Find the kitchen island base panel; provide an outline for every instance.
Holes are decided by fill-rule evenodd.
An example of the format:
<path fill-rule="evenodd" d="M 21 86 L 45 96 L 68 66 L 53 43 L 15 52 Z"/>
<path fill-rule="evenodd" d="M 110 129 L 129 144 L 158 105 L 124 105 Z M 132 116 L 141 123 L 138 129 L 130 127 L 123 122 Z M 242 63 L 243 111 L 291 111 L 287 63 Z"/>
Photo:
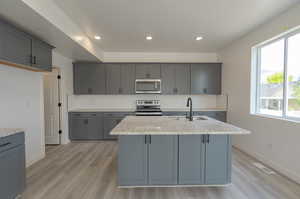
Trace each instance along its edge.
<path fill-rule="evenodd" d="M 217 186 L 226 185 L 231 183 L 231 135 L 158 135 L 154 136 L 150 135 L 122 135 L 119 137 L 118 172 L 118 185 L 121 187 L 137 187 L 144 186 L 148 187 L 180 186 Z M 195 176 L 191 175 L 195 172 Z"/>
<path fill-rule="evenodd" d="M 227 183 L 229 184 L 224 184 L 208 185 L 142 185 L 138 186 L 140 185 L 134 186 L 118 186 L 118 188 L 125 189 L 143 188 L 179 188 L 196 187 L 228 187 L 232 185 L 232 183 Z"/>

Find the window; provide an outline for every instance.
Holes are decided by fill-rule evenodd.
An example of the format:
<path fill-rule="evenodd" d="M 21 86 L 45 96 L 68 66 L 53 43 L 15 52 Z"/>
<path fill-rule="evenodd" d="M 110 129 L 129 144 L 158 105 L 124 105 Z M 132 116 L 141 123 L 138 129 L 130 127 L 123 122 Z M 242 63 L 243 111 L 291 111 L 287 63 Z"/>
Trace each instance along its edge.
<path fill-rule="evenodd" d="M 285 34 L 285 35 L 257 46 L 254 49 L 253 59 L 254 63 L 253 65 L 254 69 L 253 71 L 255 75 L 253 75 L 255 85 L 252 90 L 252 94 L 255 95 L 252 102 L 253 107 L 252 112 L 259 114 L 268 115 L 285 118 L 300 119 L 300 41 L 300 31 Z"/>

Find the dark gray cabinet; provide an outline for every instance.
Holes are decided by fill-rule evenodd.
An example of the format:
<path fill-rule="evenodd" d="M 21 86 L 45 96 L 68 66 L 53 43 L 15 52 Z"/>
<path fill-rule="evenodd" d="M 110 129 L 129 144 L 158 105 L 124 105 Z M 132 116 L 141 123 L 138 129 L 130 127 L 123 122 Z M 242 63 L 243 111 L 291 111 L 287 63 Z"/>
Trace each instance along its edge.
<path fill-rule="evenodd" d="M 2 20 L 0 20 L 0 59 L 7 62 L 15 64 L 20 64 L 26 67 L 43 71 L 52 71 L 52 51 L 53 47 L 50 45 L 22 31 Z"/>
<path fill-rule="evenodd" d="M 70 117 L 70 121 L 69 124 L 70 128 L 69 132 L 69 136 L 71 140 L 98 140 L 103 139 L 103 118 L 102 114 L 96 113 L 71 113 L 69 117 Z"/>
<path fill-rule="evenodd" d="M 25 152 L 24 137 L 24 133 L 19 133 L 14 135 L 2 138 L 0 138 L 0 177 L 1 175 L 0 182 L 0 198 L 7 199 L 13 199 L 24 191 L 25 187 Z"/>
<path fill-rule="evenodd" d="M 123 120 L 122 119 L 128 115 L 134 114 L 130 112 L 69 112 L 69 138 L 72 140 L 116 140 L 119 136 L 110 135 L 111 130 L 119 123 Z"/>
<path fill-rule="evenodd" d="M 142 135 L 133 135 L 127 136 L 119 136 L 118 163 L 118 181 L 120 186 L 141 185 L 146 185 L 148 182 L 148 160 L 147 162 L 148 156 L 148 146 L 146 142 L 146 136 Z"/>
<path fill-rule="evenodd" d="M 183 136 L 179 136 L 179 159 L 178 168 L 179 166 L 178 173 L 178 183 L 181 184 L 204 184 L 204 172 L 205 166 L 204 168 L 205 156 L 205 144 L 203 144 L 204 139 L 203 135 L 181 135 Z"/>
<path fill-rule="evenodd" d="M 119 136 L 119 155 L 118 153 L 119 160 L 118 169 L 119 181 L 119 185 L 123 186 L 130 185 L 156 185 L 169 184 L 167 185 L 177 184 L 177 160 L 178 140 L 178 136 L 166 135 L 167 136 L 136 135 L 130 135 L 126 136 Z"/>
<path fill-rule="evenodd" d="M 117 139 L 117 136 L 115 135 L 110 135 L 111 130 L 122 121 L 123 117 L 104 117 L 104 139 Z"/>
<path fill-rule="evenodd" d="M 134 90 L 135 70 L 135 66 L 132 64 L 105 64 L 106 68 L 106 86 L 107 94 L 134 94 Z"/>
<path fill-rule="evenodd" d="M 41 41 L 36 39 L 32 39 L 32 66 L 46 71 L 51 71 L 52 69 L 52 49 L 53 47 L 44 42 Z"/>
<path fill-rule="evenodd" d="M 149 163 L 148 168 L 149 166 L 149 185 L 156 185 L 167 184 L 171 185 L 173 184 L 177 184 L 177 165 L 178 157 L 177 153 L 178 149 L 178 136 L 174 135 L 160 135 L 156 136 L 150 135 L 149 138 L 148 159 Z"/>
<path fill-rule="evenodd" d="M 30 66 L 31 64 L 31 38 L 27 35 L 24 33 L 19 31 L 15 28 L 5 22 L 1 21 L 0 22 L 0 57 L 2 60 L 14 63 L 19 64 Z"/>
<path fill-rule="evenodd" d="M 162 64 L 161 66 L 162 86 L 162 90 L 163 94 L 189 94 L 190 92 L 190 64 Z"/>
<path fill-rule="evenodd" d="M 229 156 L 230 156 L 231 152 L 231 140 L 230 142 L 231 137 L 228 135 L 207 135 L 205 148 L 206 146 L 205 167 L 205 184 L 225 184 L 230 182 L 231 170 L 231 160 Z"/>
<path fill-rule="evenodd" d="M 200 64 L 191 64 L 191 94 L 210 94 L 214 95 L 221 94 L 221 73 L 222 69 L 221 68 L 222 64 L 220 63 L 202 63 Z"/>
<path fill-rule="evenodd" d="M 220 185 L 230 183 L 231 179 L 230 177 L 231 175 L 231 144 L 229 135 L 184 135 L 179 137 L 179 184 L 197 184 L 216 185 Z"/>
<path fill-rule="evenodd" d="M 73 64 L 74 84 L 74 94 L 105 94 L 106 92 L 106 80 L 105 69 L 105 65 L 96 63 L 75 63 Z"/>
<path fill-rule="evenodd" d="M 159 64 L 136 64 L 136 79 L 160 79 L 161 77 L 161 65 Z"/>

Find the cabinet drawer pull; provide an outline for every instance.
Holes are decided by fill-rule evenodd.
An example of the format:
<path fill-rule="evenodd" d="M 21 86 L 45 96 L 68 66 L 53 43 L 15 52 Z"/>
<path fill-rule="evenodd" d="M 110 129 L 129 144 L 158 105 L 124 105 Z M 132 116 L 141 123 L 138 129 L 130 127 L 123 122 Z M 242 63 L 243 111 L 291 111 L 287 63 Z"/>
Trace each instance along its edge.
<path fill-rule="evenodd" d="M 11 144 L 10 142 L 6 142 L 8 143 L 1 144 L 0 147 L 1 148 L 7 146 Z"/>

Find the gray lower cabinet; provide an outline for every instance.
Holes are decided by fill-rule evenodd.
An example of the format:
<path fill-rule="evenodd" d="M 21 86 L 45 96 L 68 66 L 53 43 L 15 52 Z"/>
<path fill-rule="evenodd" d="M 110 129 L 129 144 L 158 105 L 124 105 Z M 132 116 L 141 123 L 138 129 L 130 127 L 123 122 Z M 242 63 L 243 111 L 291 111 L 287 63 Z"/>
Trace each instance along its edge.
<path fill-rule="evenodd" d="M 106 92 L 106 80 L 105 69 L 105 65 L 96 63 L 75 63 L 73 64 L 74 86 L 74 94 L 105 94 Z"/>
<path fill-rule="evenodd" d="M 231 143 L 230 139 L 232 138 L 228 135 L 183 135 L 179 137 L 179 184 L 197 184 L 216 185 L 220 185 L 227 184 L 231 182 Z"/>
<path fill-rule="evenodd" d="M 0 139 L 0 191 L 0 199 L 13 199 L 24 191 L 25 187 L 25 152 L 24 137 L 24 133 L 19 133 L 12 136 L 5 137 Z M 5 148 L 5 150 L 1 149 Z"/>
<path fill-rule="evenodd" d="M 104 139 L 115 139 L 119 138 L 115 135 L 110 135 L 111 130 L 118 124 L 122 121 L 123 117 L 104 117 Z"/>
<path fill-rule="evenodd" d="M 169 135 L 162 135 L 154 136 L 149 136 L 148 153 L 148 159 L 149 163 L 148 165 L 149 181 L 149 185 L 168 185 L 177 184 L 177 172 L 178 152 L 177 154 L 178 148 L 178 136 L 174 135 L 175 136 Z"/>
<path fill-rule="evenodd" d="M 161 66 L 162 86 L 162 90 L 163 94 L 190 94 L 190 64 L 162 64 Z"/>
<path fill-rule="evenodd" d="M 70 117 L 69 128 L 70 128 L 69 132 L 69 136 L 71 140 L 98 140 L 103 139 L 103 118 L 102 114 L 97 113 L 71 113 L 69 117 Z"/>
<path fill-rule="evenodd" d="M 178 172 L 178 183 L 183 185 L 187 184 L 191 185 L 196 184 L 204 184 L 204 174 L 205 164 L 204 166 L 205 158 L 205 144 L 203 144 L 204 139 L 203 135 L 181 135 L 183 136 L 179 136 L 179 160 L 178 167 L 179 167 Z"/>
<path fill-rule="evenodd" d="M 147 136 L 139 135 L 126 135 L 124 136 L 119 136 L 119 151 L 118 155 L 119 159 L 118 167 L 119 185 L 123 186 L 138 185 L 161 185 L 165 184 L 170 185 L 177 184 L 177 164 L 178 136 L 155 136 L 145 135 Z"/>
<path fill-rule="evenodd" d="M 134 90 L 135 70 L 135 65 L 133 64 L 105 64 L 106 68 L 106 93 L 109 94 L 134 94 Z"/>
<path fill-rule="evenodd" d="M 150 64 L 146 63 L 148 64 L 136 64 L 136 79 L 160 79 L 161 77 L 161 65 L 159 64 Z"/>
<path fill-rule="evenodd" d="M 134 114 L 130 112 L 69 112 L 69 136 L 70 140 L 114 140 L 118 138 L 118 136 L 110 135 L 111 130 L 119 123 L 121 122 L 124 117 L 128 115 Z"/>
<path fill-rule="evenodd" d="M 220 63 L 200 63 L 198 64 L 191 64 L 191 94 L 209 94 L 216 95 L 221 94 L 221 77 L 222 67 L 221 69 L 222 64 Z"/>
<path fill-rule="evenodd" d="M 206 140 L 207 140 L 205 145 L 206 149 L 205 164 L 205 184 L 223 184 L 230 183 L 231 179 L 230 180 L 231 172 L 231 156 L 230 158 L 231 150 L 231 140 L 230 142 L 231 137 L 228 135 L 208 135 Z"/>
<path fill-rule="evenodd" d="M 148 152 L 148 146 L 146 142 L 146 136 L 142 135 L 132 135 L 128 136 L 119 136 L 119 141 L 118 164 L 118 182 L 120 186 L 141 185 L 146 185 L 148 182 L 148 156 L 147 158 Z"/>

